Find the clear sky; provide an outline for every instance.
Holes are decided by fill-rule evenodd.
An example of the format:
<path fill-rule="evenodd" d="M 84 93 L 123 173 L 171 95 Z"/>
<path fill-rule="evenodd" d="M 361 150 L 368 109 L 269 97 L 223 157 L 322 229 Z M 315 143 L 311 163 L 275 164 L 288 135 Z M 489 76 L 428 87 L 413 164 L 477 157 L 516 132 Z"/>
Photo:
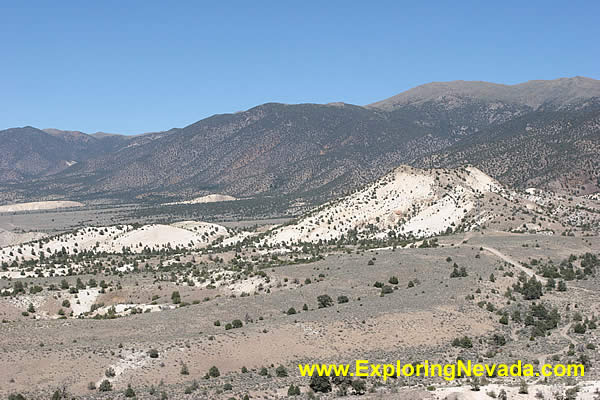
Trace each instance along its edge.
<path fill-rule="evenodd" d="M 600 79 L 600 1 L 406 1 L 180 1 L 16 1 L 0 0 L 0 129 L 27 125 L 93 132 L 139 133 L 181 127 L 216 113 L 234 112 L 267 102 L 301 103 L 342 101 L 361 105 L 380 100 L 429 81 L 480 80 L 511 84 L 534 79 L 550 79 L 578 75 Z"/>

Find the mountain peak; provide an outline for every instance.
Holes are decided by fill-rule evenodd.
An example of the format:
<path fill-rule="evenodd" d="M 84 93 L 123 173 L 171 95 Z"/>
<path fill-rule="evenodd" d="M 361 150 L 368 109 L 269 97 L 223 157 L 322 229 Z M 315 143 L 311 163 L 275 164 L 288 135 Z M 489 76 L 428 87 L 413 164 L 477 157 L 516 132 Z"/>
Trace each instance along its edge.
<path fill-rule="evenodd" d="M 550 103 L 560 106 L 568 104 L 578 100 L 594 97 L 600 97 L 600 81 L 590 78 L 577 76 L 570 78 L 561 78 L 553 80 L 533 80 L 513 85 L 509 85 L 478 81 L 466 81 L 460 80 L 445 82 L 434 82 L 421 85 L 384 100 L 368 105 L 367 107 L 391 110 L 404 105 L 440 100 L 445 96 L 454 96 L 474 99 L 488 102 L 499 101 L 529 106 L 535 109 L 545 103 Z"/>

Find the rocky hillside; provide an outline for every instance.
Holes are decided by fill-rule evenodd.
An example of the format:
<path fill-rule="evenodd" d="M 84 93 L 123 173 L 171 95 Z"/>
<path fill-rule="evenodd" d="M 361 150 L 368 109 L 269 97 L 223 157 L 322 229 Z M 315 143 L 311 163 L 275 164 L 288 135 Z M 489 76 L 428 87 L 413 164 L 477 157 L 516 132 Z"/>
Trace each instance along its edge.
<path fill-rule="evenodd" d="M 418 239 L 456 232 L 483 230 L 487 227 L 497 230 L 524 233 L 542 233 L 553 235 L 577 229 L 594 233 L 600 232 L 600 203 L 586 197 L 568 198 L 549 192 L 533 189 L 522 191 L 510 190 L 475 167 L 469 166 L 452 169 L 418 169 L 407 166 L 401 166 L 380 179 L 349 195 L 325 204 L 294 222 L 273 229 L 264 236 L 263 243 L 272 246 L 308 243 L 353 242 L 362 240 L 409 239 Z"/>
<path fill-rule="evenodd" d="M 126 225 L 119 225 L 104 227 L 85 227 L 72 232 L 50 237 L 39 233 L 30 233 L 18 235 L 0 230 L 0 243 L 13 244 L 19 244 L 12 247 L 5 247 L 0 250 L 0 263 L 11 263 L 17 260 L 38 260 L 50 255 L 76 255 L 82 253 L 96 254 L 101 253 L 132 253 L 137 254 L 164 251 L 177 248 L 186 248 L 195 249 L 207 247 L 216 239 L 229 236 L 229 231 L 225 227 L 210 223 L 191 221 L 184 221 L 170 225 L 154 224 L 138 226 Z M 10 270 L 8 274 L 0 274 L 0 276 L 10 276 Z"/>
<path fill-rule="evenodd" d="M 600 155 L 600 98 L 595 98 L 570 106 L 564 106 L 558 110 L 552 106 L 544 106 L 532 112 L 516 117 L 505 123 L 485 129 L 440 151 L 435 151 L 425 157 L 414 159 L 412 165 L 424 167 L 455 167 L 468 162 L 477 166 L 490 175 L 510 186 L 526 188 L 531 186 L 542 187 L 557 191 L 564 191 L 576 195 L 597 192 L 600 186 L 600 169 L 598 153 Z"/>
<path fill-rule="evenodd" d="M 600 174 L 596 157 L 600 133 L 600 81 L 577 77 L 552 81 L 534 81 L 512 86 L 475 82 L 454 82 L 424 85 L 379 103 L 364 107 L 338 103 L 326 105 L 310 104 L 290 105 L 271 103 L 233 114 L 216 115 L 180 129 L 132 137 L 67 133 L 53 134 L 32 128 L 13 129 L 1 132 L 0 153 L 0 201 L 5 203 L 35 199 L 49 199 L 129 201 L 180 202 L 216 193 L 237 197 L 276 196 L 287 195 L 315 202 L 334 198 L 373 180 L 401 164 L 423 167 L 452 167 L 470 163 L 507 185 L 524 187 L 535 186 L 591 193 L 598 190 Z"/>
<path fill-rule="evenodd" d="M 104 137 L 98 138 L 81 132 L 69 131 L 63 131 L 51 129 L 45 131 L 31 127 L 22 127 L 0 131 L 0 182 L 24 182 L 44 176 L 56 174 L 76 164 L 115 150 L 128 139 L 122 136 Z"/>
<path fill-rule="evenodd" d="M 273 230 L 266 238 L 270 244 L 328 241 L 352 237 L 362 238 L 411 237 L 427 237 L 457 230 L 468 229 L 489 219 L 489 210 L 483 207 L 481 203 L 486 194 L 494 193 L 508 198 L 508 193 L 495 181 L 475 168 L 470 167 L 453 170 L 420 170 L 406 166 L 402 166 L 366 187 L 341 199 L 328 203 L 294 223 Z"/>

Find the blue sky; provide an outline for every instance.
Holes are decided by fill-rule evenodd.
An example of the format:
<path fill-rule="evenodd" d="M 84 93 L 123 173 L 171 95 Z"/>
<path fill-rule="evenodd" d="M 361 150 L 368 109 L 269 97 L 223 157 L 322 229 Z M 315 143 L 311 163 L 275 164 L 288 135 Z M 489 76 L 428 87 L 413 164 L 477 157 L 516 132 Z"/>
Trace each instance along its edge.
<path fill-rule="evenodd" d="M 462 79 L 510 83 L 579 75 L 600 79 L 600 1 L 518 1 L 362 2 L 336 1 L 218 1 L 41 1 L 25 2 L 0 0 L 0 129 L 27 125 L 96 132 L 138 133 L 180 127 L 216 113 L 234 112 L 270 101 L 289 103 L 342 101 L 359 105 L 375 102 L 426 82 Z"/>

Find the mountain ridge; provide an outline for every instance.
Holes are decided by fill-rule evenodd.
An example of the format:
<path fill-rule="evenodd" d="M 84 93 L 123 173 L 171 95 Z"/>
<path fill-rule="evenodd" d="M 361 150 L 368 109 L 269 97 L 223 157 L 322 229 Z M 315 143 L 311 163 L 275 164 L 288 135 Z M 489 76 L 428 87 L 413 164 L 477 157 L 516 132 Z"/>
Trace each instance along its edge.
<path fill-rule="evenodd" d="M 560 78 L 553 80 L 533 80 L 512 85 L 501 84 L 482 81 L 468 81 L 460 80 L 445 82 L 433 82 L 418 86 L 386 99 L 367 105 L 367 107 L 392 110 L 399 105 L 415 103 L 438 99 L 442 96 L 460 96 L 475 98 L 488 101 L 503 101 L 514 102 L 536 108 L 547 102 L 564 105 L 579 99 L 584 99 L 600 96 L 600 80 L 577 76 L 570 78 Z"/>
<path fill-rule="evenodd" d="M 591 97 L 600 81 L 587 78 L 566 78 L 553 81 L 532 81 L 512 86 L 484 83 L 485 88 L 518 86 L 519 96 L 499 93 L 511 101 L 491 99 L 485 90 L 459 96 L 456 91 L 440 96 L 428 86 L 426 95 L 400 94 L 416 100 L 405 104 L 395 103 L 388 109 L 373 105 L 365 107 L 345 103 L 315 104 L 265 103 L 241 112 L 214 115 L 181 128 L 133 136 L 101 135 L 28 127 L 0 131 L 0 156 L 0 203 L 22 199 L 59 199 L 66 194 L 73 200 L 146 201 L 178 202 L 217 193 L 238 197 L 275 196 L 286 195 L 314 199 L 318 202 L 332 198 L 382 175 L 402 163 L 420 167 L 450 167 L 470 163 L 506 184 L 524 187 L 530 185 L 553 186 L 569 190 L 578 186 L 591 193 L 600 186 L 600 174 L 594 152 L 599 150 L 600 114 L 600 97 Z M 563 171 L 574 171 L 565 183 L 557 183 Z M 422 94 L 423 86 L 412 89 Z M 534 108 L 527 101 L 541 104 Z M 542 94 L 548 101 L 540 101 Z"/>

